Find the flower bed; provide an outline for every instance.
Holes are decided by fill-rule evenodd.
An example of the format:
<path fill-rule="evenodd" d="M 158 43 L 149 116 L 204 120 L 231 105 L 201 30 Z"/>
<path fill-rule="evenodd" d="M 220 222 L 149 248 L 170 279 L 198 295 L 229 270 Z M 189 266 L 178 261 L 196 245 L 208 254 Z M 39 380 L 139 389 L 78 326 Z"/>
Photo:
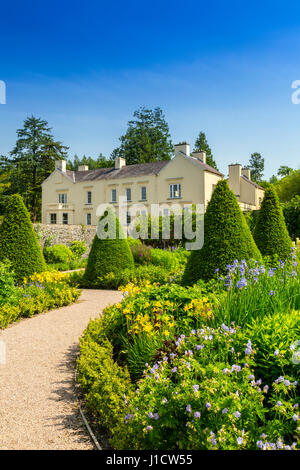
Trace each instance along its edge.
<path fill-rule="evenodd" d="M 159 286 L 148 283 L 138 286 L 131 284 L 124 288 L 122 302 L 106 309 L 102 318 L 92 321 L 80 342 L 81 354 L 78 362 L 79 379 L 87 398 L 87 404 L 98 418 L 100 427 L 109 434 L 111 445 L 116 449 L 294 449 L 299 443 L 297 383 L 299 364 L 297 353 L 300 326 L 299 299 L 299 274 L 294 255 L 287 264 L 280 263 L 270 274 L 268 269 L 257 263 L 247 265 L 243 262 L 228 266 L 228 276 L 206 283 L 200 282 L 193 287 L 185 288 L 174 283 Z M 270 295 L 270 290 L 275 291 L 276 295 Z M 258 307 L 260 302 L 262 313 Z"/>
<path fill-rule="evenodd" d="M 47 311 L 56 308 L 67 305 L 76 301 L 80 295 L 80 291 L 74 287 L 69 286 L 68 281 L 68 274 L 56 272 L 45 272 L 36 274 L 25 280 L 23 284 L 18 286 L 11 285 L 11 290 L 9 298 L 3 300 L 0 305 L 0 328 L 5 328 L 11 323 L 23 317 L 30 317 L 35 314 Z M 6 273 L 6 278 L 8 277 L 8 273 Z"/>

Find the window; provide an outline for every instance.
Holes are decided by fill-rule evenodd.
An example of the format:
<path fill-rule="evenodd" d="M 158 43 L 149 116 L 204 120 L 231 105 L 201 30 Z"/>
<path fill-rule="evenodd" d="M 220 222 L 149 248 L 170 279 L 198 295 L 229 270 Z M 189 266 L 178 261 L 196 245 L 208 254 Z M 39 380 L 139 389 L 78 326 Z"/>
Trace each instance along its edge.
<path fill-rule="evenodd" d="M 131 201 L 131 188 L 126 188 L 126 199 L 127 201 Z"/>
<path fill-rule="evenodd" d="M 130 212 L 127 212 L 126 215 L 126 223 L 128 226 L 131 222 L 131 217 Z"/>
<path fill-rule="evenodd" d="M 67 195 L 66 193 L 63 193 L 59 194 L 59 203 L 64 204 L 68 203 L 67 202 Z"/>
<path fill-rule="evenodd" d="M 91 213 L 87 213 L 86 216 L 86 225 L 91 225 Z"/>
<path fill-rule="evenodd" d="M 181 196 L 181 184 L 170 184 L 169 188 L 170 192 L 170 198 L 174 199 L 175 198 L 180 198 Z"/>
<path fill-rule="evenodd" d="M 92 193 L 91 191 L 87 191 L 86 196 L 86 202 L 87 204 L 91 204 L 92 202 Z"/>
<path fill-rule="evenodd" d="M 169 214 L 169 209 L 168 208 L 164 208 L 163 211 L 163 216 L 168 216 Z"/>
<path fill-rule="evenodd" d="M 57 214 L 55 213 L 51 213 L 50 216 L 50 223 L 53 224 L 57 224 Z"/>
<path fill-rule="evenodd" d="M 142 186 L 144 187 L 141 187 L 141 195 L 140 199 L 142 200 L 146 200 L 147 198 L 147 191 L 146 187 Z"/>
<path fill-rule="evenodd" d="M 63 213 L 62 216 L 62 223 L 64 224 L 68 224 L 68 213 Z"/>
<path fill-rule="evenodd" d="M 112 189 L 111 192 L 111 202 L 116 202 L 117 200 L 117 191 L 116 189 Z"/>

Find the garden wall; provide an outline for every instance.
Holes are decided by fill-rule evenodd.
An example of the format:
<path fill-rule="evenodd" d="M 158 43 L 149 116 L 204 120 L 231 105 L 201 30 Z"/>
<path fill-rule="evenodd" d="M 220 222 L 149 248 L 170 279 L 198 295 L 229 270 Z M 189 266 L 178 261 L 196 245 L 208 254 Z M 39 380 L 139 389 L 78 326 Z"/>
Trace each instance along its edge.
<path fill-rule="evenodd" d="M 50 238 L 50 245 L 59 244 L 64 244 L 69 245 L 72 241 L 77 240 L 84 240 L 87 244 L 90 247 L 94 237 L 96 233 L 96 226 L 72 225 L 64 225 L 44 224 L 36 223 L 34 227 L 39 239 L 42 248 L 46 239 Z"/>

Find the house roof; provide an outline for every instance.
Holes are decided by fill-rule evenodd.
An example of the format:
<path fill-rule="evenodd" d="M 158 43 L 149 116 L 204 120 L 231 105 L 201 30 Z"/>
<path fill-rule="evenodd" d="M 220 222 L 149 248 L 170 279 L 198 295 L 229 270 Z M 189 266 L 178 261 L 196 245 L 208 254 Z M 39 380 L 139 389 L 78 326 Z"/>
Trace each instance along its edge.
<path fill-rule="evenodd" d="M 242 175 L 241 178 L 254 186 L 259 189 L 265 190 L 264 189 L 264 188 L 251 180 L 246 176 L 244 175 Z"/>
<path fill-rule="evenodd" d="M 148 163 L 136 164 L 125 166 L 118 170 L 114 168 L 101 168 L 93 170 L 81 171 L 73 171 L 67 170 L 66 175 L 74 182 L 96 181 L 104 179 L 116 179 L 152 175 L 156 175 L 172 160 L 166 160 L 162 161 L 157 161 Z M 224 175 L 208 165 L 195 158 L 184 155 L 187 158 L 191 160 L 200 166 L 202 170 L 211 172 L 224 177 Z"/>

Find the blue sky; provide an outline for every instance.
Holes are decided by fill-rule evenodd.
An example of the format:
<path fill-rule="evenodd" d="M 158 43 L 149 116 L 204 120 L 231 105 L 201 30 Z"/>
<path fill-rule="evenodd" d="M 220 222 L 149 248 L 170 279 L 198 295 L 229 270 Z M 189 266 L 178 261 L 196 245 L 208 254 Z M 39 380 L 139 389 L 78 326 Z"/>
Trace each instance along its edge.
<path fill-rule="evenodd" d="M 94 1 L 12 1 L 0 4 L 0 79 L 7 83 L 7 104 L 0 106 L 0 154 L 8 154 L 16 141 L 16 129 L 21 128 L 25 118 L 32 114 L 47 120 L 57 138 L 70 147 L 70 155 L 109 155 L 118 144 L 118 138 L 125 132 L 127 122 L 139 106 L 162 107 L 168 121 L 173 142 L 185 140 L 193 144 L 199 131 L 205 131 L 219 168 L 227 174 L 227 164 L 238 162 L 246 165 L 252 152 L 261 152 L 265 159 L 265 176 L 270 177 L 283 164 L 296 168 L 300 168 L 300 105 L 291 104 L 292 82 L 300 78 L 300 3 L 295 1 L 210 1 L 114 1 L 110 2 Z"/>

